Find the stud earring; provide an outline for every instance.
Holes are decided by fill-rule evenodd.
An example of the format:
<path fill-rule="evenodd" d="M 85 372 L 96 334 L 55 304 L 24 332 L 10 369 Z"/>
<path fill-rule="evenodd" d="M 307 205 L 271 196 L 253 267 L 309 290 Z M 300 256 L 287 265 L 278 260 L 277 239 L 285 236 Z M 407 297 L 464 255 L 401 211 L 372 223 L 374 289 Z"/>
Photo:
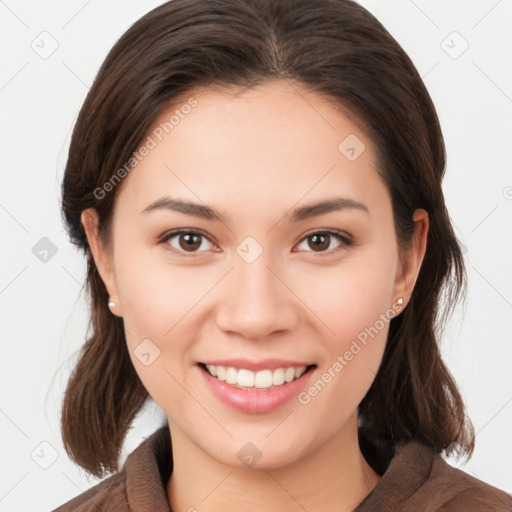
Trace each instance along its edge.
<path fill-rule="evenodd" d="M 114 302 L 109 298 L 108 306 L 111 307 L 115 307 L 116 305 L 116 303 Z"/>
<path fill-rule="evenodd" d="M 403 303 L 404 302 L 402 297 L 400 297 L 399 299 L 398 297 L 397 304 L 401 306 Z"/>

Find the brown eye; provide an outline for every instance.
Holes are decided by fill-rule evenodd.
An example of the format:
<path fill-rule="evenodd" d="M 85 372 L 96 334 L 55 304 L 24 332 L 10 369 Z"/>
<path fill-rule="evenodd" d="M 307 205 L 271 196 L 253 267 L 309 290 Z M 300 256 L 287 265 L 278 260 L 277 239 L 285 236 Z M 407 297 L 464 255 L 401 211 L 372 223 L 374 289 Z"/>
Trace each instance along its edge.
<path fill-rule="evenodd" d="M 330 235 L 326 234 L 316 234 L 308 236 L 308 240 L 310 240 L 309 246 L 315 251 L 322 251 L 328 249 L 331 241 Z"/>
<path fill-rule="evenodd" d="M 317 231 L 319 232 L 312 233 L 304 237 L 299 245 L 299 251 L 301 245 L 303 245 L 302 249 L 307 252 L 324 253 L 330 253 L 342 248 L 352 245 L 352 241 L 349 236 L 337 231 Z M 306 247 L 304 247 L 305 243 Z"/>
<path fill-rule="evenodd" d="M 213 245 L 207 237 L 202 233 L 190 230 L 181 230 L 177 231 L 173 231 L 163 235 L 159 238 L 159 242 L 168 244 L 173 251 L 179 253 L 199 253 L 204 252 L 209 249 L 208 244 Z"/>
<path fill-rule="evenodd" d="M 196 250 L 200 247 L 202 242 L 201 235 L 190 233 L 187 234 L 182 234 L 178 235 L 179 245 L 183 250 L 188 251 L 192 251 Z"/>

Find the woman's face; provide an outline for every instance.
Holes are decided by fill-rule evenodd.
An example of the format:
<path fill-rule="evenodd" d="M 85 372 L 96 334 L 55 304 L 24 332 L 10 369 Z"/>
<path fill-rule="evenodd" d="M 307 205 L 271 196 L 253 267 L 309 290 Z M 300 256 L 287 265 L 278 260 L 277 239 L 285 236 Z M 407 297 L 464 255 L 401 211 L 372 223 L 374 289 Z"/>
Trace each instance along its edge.
<path fill-rule="evenodd" d="M 390 194 L 376 171 L 375 153 L 369 138 L 323 97 L 283 82 L 272 82 L 236 95 L 220 90 L 199 90 L 162 114 L 144 140 L 148 151 L 126 178 L 115 204 L 111 251 L 95 250 L 95 259 L 114 302 L 113 313 L 123 317 L 130 356 L 144 386 L 166 414 L 172 430 L 215 459 L 239 467 L 257 462 L 258 467 L 282 467 L 310 453 L 353 427 L 358 405 L 375 378 L 384 350 L 390 319 L 401 310 L 396 299 L 409 296 L 423 257 L 421 248 L 410 252 L 406 268 L 397 249 Z M 425 222 L 420 220 L 418 229 L 426 236 Z"/>

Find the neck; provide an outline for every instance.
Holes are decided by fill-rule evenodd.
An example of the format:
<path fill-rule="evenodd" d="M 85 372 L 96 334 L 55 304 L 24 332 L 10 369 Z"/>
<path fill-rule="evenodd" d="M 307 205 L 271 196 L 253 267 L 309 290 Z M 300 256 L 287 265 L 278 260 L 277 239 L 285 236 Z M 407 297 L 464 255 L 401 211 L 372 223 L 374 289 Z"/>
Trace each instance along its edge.
<path fill-rule="evenodd" d="M 346 512 L 352 511 L 372 490 L 380 478 L 365 460 L 359 448 L 357 433 L 357 420 L 354 416 L 344 430 L 334 436 L 320 448 L 284 467 L 273 469 L 253 469 L 232 467 L 215 460 L 194 444 L 174 425 L 170 425 L 173 449 L 173 472 L 166 487 L 172 512 L 202 511 L 208 512 L 255 511 L 296 510 Z"/>

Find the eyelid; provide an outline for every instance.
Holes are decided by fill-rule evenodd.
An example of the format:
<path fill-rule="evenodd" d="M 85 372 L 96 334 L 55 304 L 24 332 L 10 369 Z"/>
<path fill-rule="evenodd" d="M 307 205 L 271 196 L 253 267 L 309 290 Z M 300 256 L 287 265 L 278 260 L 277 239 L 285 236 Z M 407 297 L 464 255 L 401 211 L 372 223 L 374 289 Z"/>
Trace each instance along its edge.
<path fill-rule="evenodd" d="M 310 236 L 317 234 L 325 234 L 336 235 L 348 242 L 352 243 L 353 239 L 351 235 L 343 231 L 332 228 L 315 228 L 305 233 L 300 240 L 301 241 Z"/>

